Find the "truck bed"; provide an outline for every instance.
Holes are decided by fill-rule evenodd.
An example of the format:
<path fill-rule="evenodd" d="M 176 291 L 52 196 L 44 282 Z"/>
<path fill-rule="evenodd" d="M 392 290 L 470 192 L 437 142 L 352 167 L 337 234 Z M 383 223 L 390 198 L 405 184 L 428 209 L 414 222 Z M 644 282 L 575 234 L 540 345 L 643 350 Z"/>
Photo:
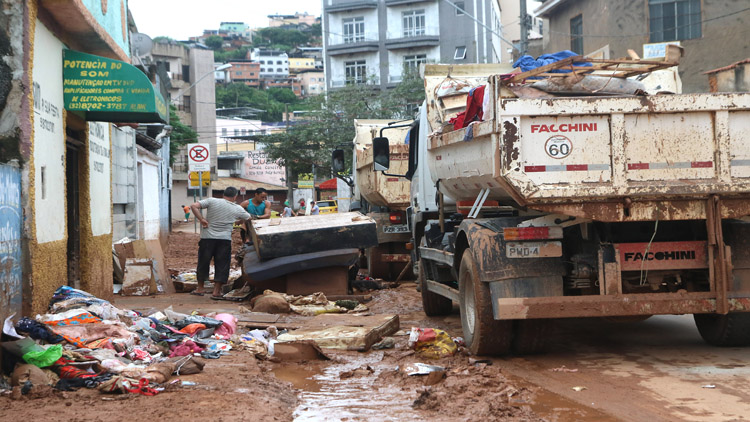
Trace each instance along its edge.
<path fill-rule="evenodd" d="M 750 213 L 746 200 L 750 191 L 750 93 L 696 94 L 625 97 L 564 97 L 552 99 L 500 99 L 486 115 L 492 118 L 468 128 L 431 136 L 428 147 L 433 178 L 440 180 L 443 192 L 457 200 L 474 200 L 482 189 L 490 188 L 489 198 L 547 212 L 554 212 L 603 221 L 629 221 L 659 219 L 686 219 L 705 218 L 705 199 L 710 195 L 720 195 L 723 201 L 722 218 L 738 217 Z M 500 92 L 490 84 L 497 99 Z"/>

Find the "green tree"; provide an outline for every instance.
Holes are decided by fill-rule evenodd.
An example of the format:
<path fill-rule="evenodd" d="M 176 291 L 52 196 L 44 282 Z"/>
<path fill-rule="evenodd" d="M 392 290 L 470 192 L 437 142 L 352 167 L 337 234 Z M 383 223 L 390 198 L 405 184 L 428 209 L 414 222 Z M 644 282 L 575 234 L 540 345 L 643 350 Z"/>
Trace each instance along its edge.
<path fill-rule="evenodd" d="M 222 48 L 223 44 L 223 38 L 219 36 L 215 35 L 210 35 L 212 36 L 207 37 L 204 42 L 206 46 L 207 46 L 213 50 L 218 50 Z"/>
<path fill-rule="evenodd" d="M 193 142 L 197 142 L 198 137 L 198 133 L 186 124 L 182 123 L 177 113 L 176 114 L 177 109 L 174 105 L 170 105 L 170 124 L 173 128 L 173 129 L 170 135 L 170 149 L 169 153 L 170 157 L 170 165 L 174 164 L 174 158 L 177 154 L 180 147 Z"/>
<path fill-rule="evenodd" d="M 228 84 L 216 86 L 216 103 L 218 108 L 227 107 L 251 107 L 264 110 L 260 117 L 265 121 L 280 121 L 283 115 L 284 105 L 286 103 L 294 105 L 298 104 L 298 99 L 291 89 L 287 88 L 271 88 L 267 90 L 263 90 L 247 86 L 243 83 L 236 82 Z"/>
<path fill-rule="evenodd" d="M 253 40 L 255 45 L 277 49 L 288 52 L 299 45 L 307 44 L 309 41 L 309 36 L 296 29 L 286 29 L 274 27 L 268 27 L 257 30 Z"/>
<path fill-rule="evenodd" d="M 404 73 L 403 81 L 393 89 L 388 91 L 382 91 L 373 83 L 348 85 L 340 89 L 330 91 L 325 95 L 309 98 L 295 105 L 295 109 L 307 111 L 304 122 L 291 126 L 287 133 L 266 136 L 262 139 L 271 158 L 279 160 L 291 169 L 291 180 L 296 180 L 299 173 L 310 173 L 313 163 L 321 173 L 330 172 L 330 155 L 332 150 L 344 145 L 350 145 L 355 135 L 354 119 L 390 119 L 397 120 L 414 118 L 413 113 L 425 98 L 423 82 L 416 71 Z M 347 165 L 351 166 L 351 154 L 345 154 Z"/>

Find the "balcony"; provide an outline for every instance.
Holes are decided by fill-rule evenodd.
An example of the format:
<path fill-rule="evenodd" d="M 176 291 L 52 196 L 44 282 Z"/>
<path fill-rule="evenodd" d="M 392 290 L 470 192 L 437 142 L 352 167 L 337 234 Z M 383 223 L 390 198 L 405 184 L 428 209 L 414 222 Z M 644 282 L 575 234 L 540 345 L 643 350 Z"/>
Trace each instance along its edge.
<path fill-rule="evenodd" d="M 432 47 L 439 46 L 440 42 L 440 38 L 439 35 L 420 35 L 420 36 L 396 38 L 388 39 L 384 42 L 387 49 L 392 50 L 425 47 Z"/>
<path fill-rule="evenodd" d="M 385 0 L 386 7 L 387 6 L 398 6 L 415 4 L 420 3 L 434 2 L 438 0 Z"/>
<path fill-rule="evenodd" d="M 336 56 L 340 55 L 362 53 L 373 52 L 377 52 L 379 48 L 379 41 L 360 41 L 362 42 L 345 43 L 329 45 L 327 49 L 327 54 L 330 56 Z"/>
<path fill-rule="evenodd" d="M 325 7 L 325 13 L 333 13 L 353 11 L 365 9 L 377 9 L 378 5 L 378 0 L 365 0 L 363 1 L 351 1 L 334 4 Z"/>

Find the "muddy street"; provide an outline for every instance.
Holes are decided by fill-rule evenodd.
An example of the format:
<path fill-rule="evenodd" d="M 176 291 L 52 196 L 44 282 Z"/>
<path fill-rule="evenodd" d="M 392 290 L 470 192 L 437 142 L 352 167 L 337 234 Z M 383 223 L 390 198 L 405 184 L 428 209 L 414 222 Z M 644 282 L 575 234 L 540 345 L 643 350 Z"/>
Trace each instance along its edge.
<path fill-rule="evenodd" d="M 278 328 L 279 332 L 321 328 L 332 330 L 331 323 L 320 325 L 321 318 L 333 318 L 353 332 L 368 318 L 393 318 L 397 323 L 383 341 L 384 346 L 368 344 L 363 351 L 322 348 L 319 353 L 286 356 L 280 352 L 273 356 L 232 340 L 232 350 L 217 359 L 208 359 L 201 373 L 173 376 L 165 389 L 153 397 L 137 394 L 105 395 L 85 387 L 75 391 L 46 390 L 20 397 L 0 395 L 0 413 L 4 419 L 27 417 L 48 421 L 53 414 L 73 420 L 102 420 L 118 412 L 138 409 L 139 417 L 169 420 L 348 421 L 558 421 L 714 421 L 745 420 L 750 411 L 747 350 L 739 348 L 717 348 L 704 345 L 690 316 L 653 317 L 641 322 L 614 322 L 589 319 L 556 320 L 547 353 L 527 356 L 493 357 L 473 356 L 462 346 L 454 354 L 433 360 L 408 346 L 411 327 L 441 329 L 458 342 L 463 335 L 457 304 L 448 316 L 428 317 L 423 312 L 421 298 L 413 279 L 389 288 L 359 292 L 366 310 L 338 315 L 254 312 L 257 301 L 223 301 L 181 292 L 148 296 L 117 296 L 112 305 L 146 315 L 169 308 L 176 313 L 205 315 L 230 314 L 237 318 L 237 333 L 242 336 L 255 329 Z M 176 231 L 171 237 L 167 259 L 174 274 L 191 270 L 197 234 Z M 441 367 L 429 375 L 409 375 L 420 363 Z"/>

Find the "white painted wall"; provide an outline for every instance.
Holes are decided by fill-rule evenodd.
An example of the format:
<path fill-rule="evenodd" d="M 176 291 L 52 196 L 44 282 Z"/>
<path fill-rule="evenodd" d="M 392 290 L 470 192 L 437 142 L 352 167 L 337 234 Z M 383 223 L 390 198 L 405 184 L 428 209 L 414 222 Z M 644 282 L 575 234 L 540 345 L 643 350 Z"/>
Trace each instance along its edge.
<path fill-rule="evenodd" d="M 89 183 L 91 223 L 93 237 L 111 233 L 112 229 L 111 164 L 111 148 L 110 123 L 90 122 L 88 143 L 89 155 Z"/>
<path fill-rule="evenodd" d="M 33 87 L 34 126 L 33 155 L 34 162 L 35 224 L 37 243 L 43 243 L 61 240 L 65 237 L 66 220 L 65 203 L 65 136 L 63 124 L 63 111 L 64 107 L 63 96 L 62 56 L 63 44 L 37 19 L 34 37 L 34 53 L 32 79 Z"/>
<path fill-rule="evenodd" d="M 409 56 L 425 54 L 428 63 L 439 63 L 440 55 L 439 45 L 434 47 L 419 49 L 414 48 L 407 50 L 389 50 L 388 53 L 389 75 L 389 82 L 396 82 L 400 81 L 403 69 L 404 61 L 404 56 Z"/>
<path fill-rule="evenodd" d="M 364 33 L 365 41 L 379 41 L 379 25 L 377 9 L 366 9 L 343 13 L 331 13 L 326 15 L 329 22 L 329 29 L 327 45 L 343 44 L 343 20 L 349 18 L 364 17 Z"/>
<path fill-rule="evenodd" d="M 403 22 L 402 13 L 414 10 L 425 10 L 425 35 L 439 35 L 440 31 L 439 24 L 439 2 L 425 2 L 402 6 L 387 7 L 387 29 L 386 34 L 388 39 L 403 38 Z"/>
<path fill-rule="evenodd" d="M 140 207 L 142 214 L 142 221 L 143 239 L 147 240 L 159 238 L 159 226 L 160 222 L 159 201 L 159 160 L 154 158 L 152 154 L 143 152 L 139 147 L 138 153 L 139 183 L 139 187 L 141 191 L 139 194 Z"/>
<path fill-rule="evenodd" d="M 352 61 L 365 60 L 366 62 L 368 78 L 374 76 L 377 83 L 380 74 L 379 69 L 380 67 L 379 52 L 368 53 L 354 54 L 342 56 L 331 56 L 331 80 L 341 82 L 342 87 L 345 80 L 345 62 Z"/>

